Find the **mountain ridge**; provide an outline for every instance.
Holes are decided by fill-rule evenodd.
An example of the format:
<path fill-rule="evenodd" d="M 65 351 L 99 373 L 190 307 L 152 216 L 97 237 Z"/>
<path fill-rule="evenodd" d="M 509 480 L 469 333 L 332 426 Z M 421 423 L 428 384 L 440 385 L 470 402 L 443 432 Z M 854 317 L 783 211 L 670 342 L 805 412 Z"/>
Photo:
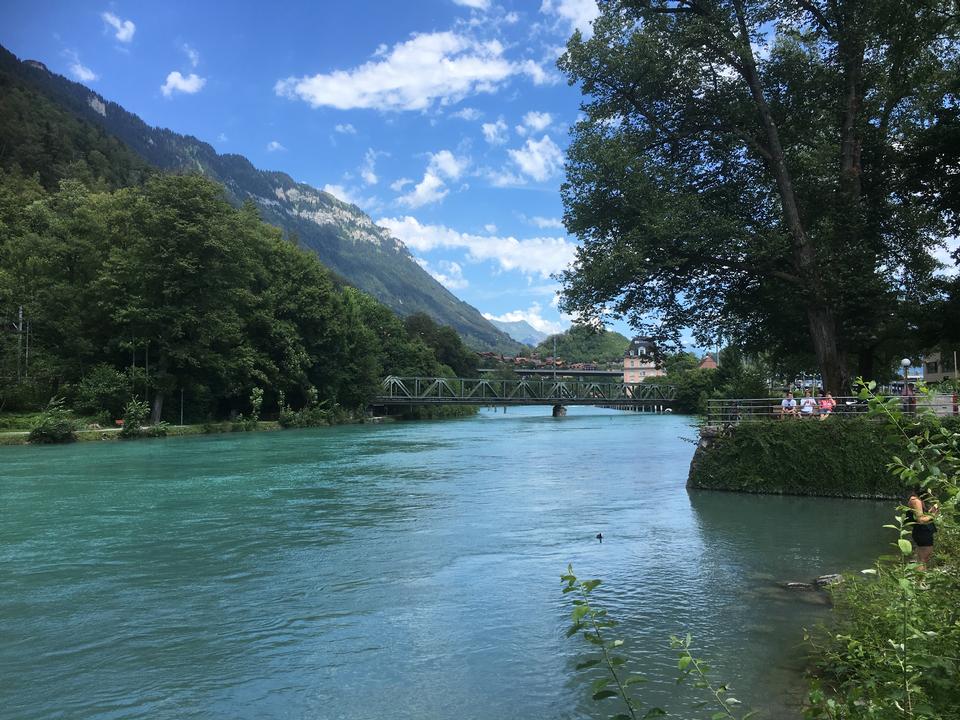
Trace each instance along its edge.
<path fill-rule="evenodd" d="M 406 246 L 357 207 L 305 183 L 300 183 L 282 171 L 259 170 L 244 156 L 233 153 L 219 154 L 208 142 L 167 129 L 152 127 L 136 115 L 89 88 L 50 71 L 38 60 L 21 60 L 0 45 L 0 67 L 12 73 L 62 107 L 113 136 L 154 167 L 170 172 L 198 172 L 222 184 L 233 203 L 254 202 L 265 221 L 277 226 L 306 249 L 311 250 L 335 274 L 368 293 L 404 317 L 422 311 L 440 323 L 453 327 L 473 349 L 512 352 L 519 349 L 518 342 L 489 322 L 477 309 L 459 299 L 417 264 Z"/>

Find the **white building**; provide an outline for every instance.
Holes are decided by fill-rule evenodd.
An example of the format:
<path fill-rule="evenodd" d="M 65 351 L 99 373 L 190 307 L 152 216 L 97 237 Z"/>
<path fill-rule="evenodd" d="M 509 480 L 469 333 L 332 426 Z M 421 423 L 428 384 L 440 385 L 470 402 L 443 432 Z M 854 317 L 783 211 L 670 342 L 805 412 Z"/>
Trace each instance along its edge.
<path fill-rule="evenodd" d="M 649 377 L 664 376 L 664 371 L 658 365 L 656 361 L 657 352 L 656 347 L 651 338 L 638 336 L 633 338 L 624 355 L 623 376 L 624 383 L 629 384 L 638 383 Z"/>

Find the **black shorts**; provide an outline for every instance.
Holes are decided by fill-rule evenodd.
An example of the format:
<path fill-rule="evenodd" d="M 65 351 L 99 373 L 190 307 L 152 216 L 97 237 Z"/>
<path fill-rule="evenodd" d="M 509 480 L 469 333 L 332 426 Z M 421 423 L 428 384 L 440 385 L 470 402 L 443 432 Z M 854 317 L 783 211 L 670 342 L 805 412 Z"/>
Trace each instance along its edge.
<path fill-rule="evenodd" d="M 912 532 L 913 542 L 920 547 L 929 547 L 933 546 L 933 542 L 935 527 L 930 524 L 918 524 L 913 525 Z"/>

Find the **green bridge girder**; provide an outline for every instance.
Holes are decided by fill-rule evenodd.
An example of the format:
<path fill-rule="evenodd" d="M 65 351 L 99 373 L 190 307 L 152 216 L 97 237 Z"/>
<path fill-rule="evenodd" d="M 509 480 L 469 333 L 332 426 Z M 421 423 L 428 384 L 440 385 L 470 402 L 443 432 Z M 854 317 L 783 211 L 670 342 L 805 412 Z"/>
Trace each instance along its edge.
<path fill-rule="evenodd" d="M 447 404 L 474 405 L 596 405 L 637 406 L 670 405 L 675 400 L 676 389 L 673 385 L 637 384 L 625 384 L 621 382 L 595 382 L 572 379 L 534 378 L 519 378 L 515 380 L 471 379 L 432 377 L 405 377 L 389 376 L 382 381 L 380 394 L 372 401 L 373 405 Z"/>

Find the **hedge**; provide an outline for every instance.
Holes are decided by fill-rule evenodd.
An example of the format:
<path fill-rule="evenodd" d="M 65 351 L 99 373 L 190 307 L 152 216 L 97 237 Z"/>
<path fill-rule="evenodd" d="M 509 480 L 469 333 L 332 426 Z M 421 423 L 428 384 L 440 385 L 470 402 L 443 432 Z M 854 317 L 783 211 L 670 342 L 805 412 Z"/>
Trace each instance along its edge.
<path fill-rule="evenodd" d="M 688 488 L 709 489 L 759 493 L 878 498 L 900 498 L 905 491 L 885 466 L 892 454 L 897 454 L 903 444 L 889 439 L 883 423 L 867 419 L 848 419 L 832 418 L 826 421 L 796 420 L 746 422 L 726 429 L 716 436 L 702 440 L 691 463 Z M 956 418 L 944 418 L 946 427 L 960 428 Z"/>

